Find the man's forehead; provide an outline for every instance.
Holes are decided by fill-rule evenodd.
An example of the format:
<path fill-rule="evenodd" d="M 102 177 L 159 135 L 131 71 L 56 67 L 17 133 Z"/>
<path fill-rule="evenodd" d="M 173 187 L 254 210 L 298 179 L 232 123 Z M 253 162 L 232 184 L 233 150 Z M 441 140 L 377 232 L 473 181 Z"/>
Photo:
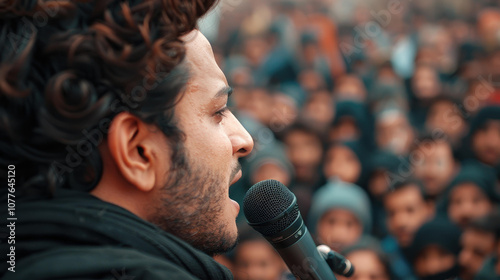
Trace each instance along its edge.
<path fill-rule="evenodd" d="M 197 30 L 193 30 L 193 31 L 185 35 L 181 39 L 185 42 L 186 52 L 185 62 L 189 66 L 191 74 L 194 76 L 202 76 L 213 81 L 218 79 L 227 85 L 226 78 L 216 63 L 210 43 L 202 33 Z"/>
<path fill-rule="evenodd" d="M 185 44 L 188 49 L 190 48 L 193 49 L 211 53 L 212 51 L 211 46 L 209 42 L 206 38 L 200 31 L 196 29 L 181 37 L 181 39 Z"/>

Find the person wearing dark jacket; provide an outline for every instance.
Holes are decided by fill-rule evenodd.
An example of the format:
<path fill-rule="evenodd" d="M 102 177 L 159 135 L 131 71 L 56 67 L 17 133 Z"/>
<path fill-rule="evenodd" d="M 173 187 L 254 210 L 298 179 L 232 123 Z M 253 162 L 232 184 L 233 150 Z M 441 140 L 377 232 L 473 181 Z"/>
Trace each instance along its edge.
<path fill-rule="evenodd" d="M 408 258 L 419 280 L 426 280 L 456 279 L 459 273 L 458 256 L 460 248 L 459 241 L 461 232 L 458 227 L 443 217 L 436 217 L 436 218 L 422 225 L 416 233 L 414 238 L 407 252 Z"/>
<path fill-rule="evenodd" d="M 2 201 L 15 198 L 15 206 L 9 216 L 15 238 L 1 244 L 3 258 L 0 265 L 1 279 L 233 279 L 229 270 L 215 262 L 211 256 L 230 250 L 237 241 L 236 217 L 240 206 L 228 197 L 228 188 L 242 176 L 238 159 L 249 154 L 253 147 L 253 140 L 226 106 L 231 90 L 224 75 L 217 65 L 209 41 L 195 28 L 197 20 L 211 8 L 215 1 L 156 1 L 12 1 L 0 8 L 0 162 L 2 182 L 7 182 L 7 169 L 13 179 L 10 186 L 1 190 Z M 40 25 L 40 15 L 51 19 Z M 7 211 L 2 211 L 1 218 L 5 222 Z"/>

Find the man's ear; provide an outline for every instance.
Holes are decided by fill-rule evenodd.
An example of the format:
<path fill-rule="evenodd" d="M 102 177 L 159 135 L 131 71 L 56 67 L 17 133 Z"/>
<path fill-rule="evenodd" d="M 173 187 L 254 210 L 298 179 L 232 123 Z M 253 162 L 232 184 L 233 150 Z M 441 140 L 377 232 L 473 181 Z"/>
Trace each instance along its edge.
<path fill-rule="evenodd" d="M 123 178 L 139 190 L 147 193 L 153 189 L 159 178 L 157 172 L 158 166 L 162 161 L 159 160 L 158 155 L 155 151 L 160 150 L 156 146 L 158 142 L 157 139 L 161 133 L 158 128 L 144 122 L 137 117 L 127 112 L 123 112 L 115 116 L 111 124 L 108 134 L 108 139 L 107 144 L 112 158 Z"/>

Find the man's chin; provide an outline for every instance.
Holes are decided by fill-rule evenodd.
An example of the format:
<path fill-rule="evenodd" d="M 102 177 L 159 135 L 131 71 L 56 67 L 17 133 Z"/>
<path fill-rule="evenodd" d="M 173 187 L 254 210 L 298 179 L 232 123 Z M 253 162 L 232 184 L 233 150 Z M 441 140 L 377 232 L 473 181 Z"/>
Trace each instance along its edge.
<path fill-rule="evenodd" d="M 220 243 L 219 241 L 220 246 L 215 247 L 211 248 L 201 248 L 202 251 L 211 256 L 213 256 L 225 253 L 230 251 L 236 247 L 238 238 L 237 237 L 237 233 L 236 236 L 226 237 L 221 238 Z"/>

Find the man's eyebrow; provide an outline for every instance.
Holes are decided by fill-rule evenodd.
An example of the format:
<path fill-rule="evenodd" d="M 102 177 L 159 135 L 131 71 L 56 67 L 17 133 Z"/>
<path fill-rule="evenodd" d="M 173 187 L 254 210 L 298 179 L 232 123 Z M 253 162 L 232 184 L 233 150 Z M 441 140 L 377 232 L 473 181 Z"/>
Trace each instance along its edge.
<path fill-rule="evenodd" d="M 223 97 L 227 95 L 228 99 L 230 97 L 233 91 L 232 87 L 226 86 L 225 87 L 218 91 L 214 98 L 218 98 Z"/>

